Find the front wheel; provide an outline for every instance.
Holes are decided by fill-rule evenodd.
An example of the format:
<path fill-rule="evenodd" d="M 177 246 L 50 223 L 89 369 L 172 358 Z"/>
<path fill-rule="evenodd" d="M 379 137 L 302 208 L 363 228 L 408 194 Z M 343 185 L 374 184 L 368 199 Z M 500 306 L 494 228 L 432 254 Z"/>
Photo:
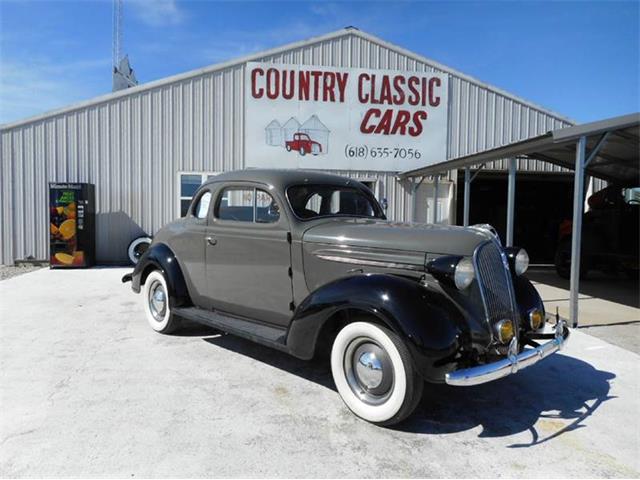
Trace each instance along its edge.
<path fill-rule="evenodd" d="M 395 333 L 384 327 L 368 322 L 355 322 L 347 325 L 339 332 L 334 341 L 331 353 L 331 364 L 332 374 L 338 391 L 346 405 L 354 414 L 367 421 L 380 425 L 393 425 L 408 417 L 415 409 L 422 396 L 424 382 L 416 371 L 410 354 L 405 344 Z"/>
<path fill-rule="evenodd" d="M 167 334 L 174 332 L 179 326 L 179 321 L 173 314 L 170 307 L 168 288 L 166 280 L 163 274 L 158 270 L 154 270 L 147 276 L 143 290 L 143 304 L 148 322 L 152 329 L 160 333 Z"/>

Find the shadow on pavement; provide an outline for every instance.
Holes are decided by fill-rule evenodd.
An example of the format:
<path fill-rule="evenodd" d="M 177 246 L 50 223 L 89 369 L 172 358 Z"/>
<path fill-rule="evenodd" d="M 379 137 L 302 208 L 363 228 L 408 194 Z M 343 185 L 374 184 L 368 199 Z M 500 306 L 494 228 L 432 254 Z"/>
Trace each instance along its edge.
<path fill-rule="evenodd" d="M 480 437 L 497 437 L 508 436 L 526 431 L 531 431 L 531 441 L 527 443 L 510 445 L 511 448 L 527 447 L 548 441 L 568 431 L 586 427 L 582 422 L 604 402 L 614 397 L 609 397 L 610 381 L 616 376 L 612 373 L 599 370 L 587 363 L 561 354 L 556 354 L 535 365 L 512 376 L 487 384 L 471 387 L 453 387 L 446 385 L 426 384 L 423 399 L 412 416 L 394 428 L 398 430 L 423 434 L 446 434 L 460 432 L 482 426 Z M 249 357 L 335 391 L 334 385 L 328 362 L 317 360 L 308 362 L 294 358 L 286 354 L 231 335 L 218 335 L 203 339 L 208 343 Z M 542 435 L 536 429 L 536 424 L 543 427 Z"/>
<path fill-rule="evenodd" d="M 202 339 L 211 344 L 251 358 L 271 366 L 295 375 L 323 386 L 329 389 L 336 391 L 333 381 L 328 361 L 324 362 L 319 360 L 306 361 L 298 359 L 280 351 L 231 335 L 225 334 Z"/>
<path fill-rule="evenodd" d="M 616 303 L 636 308 L 640 308 L 640 294 L 638 288 L 638 281 L 629 279 L 622 275 L 609 275 L 599 272 L 590 272 L 588 277 L 580 282 L 579 291 L 581 295 L 603 299 Z M 547 301 L 569 301 L 569 290 L 570 286 L 569 281 L 560 277 L 551 269 L 531 269 L 526 274 L 527 278 L 533 282 L 537 282 L 554 287 L 563 289 L 567 291 L 566 298 L 544 299 Z"/>
<path fill-rule="evenodd" d="M 582 422 L 604 402 L 614 397 L 609 397 L 610 381 L 615 377 L 614 373 L 598 370 L 584 361 L 560 354 L 556 354 L 535 365 L 512 376 L 487 384 L 470 387 L 451 387 L 447 385 L 428 385 L 421 403 L 413 416 L 407 423 L 400 426 L 402 430 L 428 434 L 443 434 L 464 431 L 478 426 L 483 427 L 479 437 L 496 437 L 507 436 L 529 430 L 532 436 L 529 443 L 509 445 L 513 448 L 528 447 L 551 440 L 565 432 L 585 427 Z M 541 426 L 542 434 L 536 430 L 536 423 Z"/>

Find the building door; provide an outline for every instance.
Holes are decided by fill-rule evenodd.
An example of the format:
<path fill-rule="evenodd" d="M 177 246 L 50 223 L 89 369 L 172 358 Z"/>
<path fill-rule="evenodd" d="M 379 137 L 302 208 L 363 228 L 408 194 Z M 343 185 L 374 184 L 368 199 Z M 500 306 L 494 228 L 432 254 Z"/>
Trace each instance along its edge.
<path fill-rule="evenodd" d="M 418 189 L 416 193 L 416 210 L 414 216 L 414 221 L 418 223 L 433 223 L 434 197 L 435 187 L 433 182 L 423 182 Z M 453 212 L 453 182 L 440 180 L 438 185 L 437 208 L 437 213 L 436 224 L 449 225 L 454 222 L 452 216 Z"/>
<path fill-rule="evenodd" d="M 253 318 L 285 327 L 291 317 L 292 285 L 289 274 L 290 260 L 290 245 L 288 241 L 289 224 L 276 200 L 266 191 L 245 185 L 226 187 L 217 193 L 213 219 L 207 228 L 206 238 L 206 271 L 210 308 L 245 317 Z"/>

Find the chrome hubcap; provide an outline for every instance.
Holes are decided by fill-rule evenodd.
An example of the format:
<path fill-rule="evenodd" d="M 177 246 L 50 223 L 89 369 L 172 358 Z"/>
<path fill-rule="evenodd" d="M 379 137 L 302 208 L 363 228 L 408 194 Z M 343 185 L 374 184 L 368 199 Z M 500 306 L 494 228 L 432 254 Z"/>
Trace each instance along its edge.
<path fill-rule="evenodd" d="M 159 281 L 154 281 L 149 290 L 149 307 L 152 314 L 155 320 L 159 322 L 163 321 L 166 311 L 166 294 L 163 286 Z"/>
<path fill-rule="evenodd" d="M 359 355 L 357 351 L 355 355 L 357 359 L 355 370 L 356 377 L 363 386 L 369 390 L 374 389 L 382 384 L 383 376 L 383 368 L 379 352 L 376 352 L 377 348 L 368 349 L 369 345 L 360 346 L 358 350 L 364 350 L 364 352 Z"/>
<path fill-rule="evenodd" d="M 350 343 L 345 353 L 344 363 L 347 381 L 351 389 L 362 401 L 373 405 L 382 403 L 387 399 L 391 392 L 393 384 L 393 368 L 387 352 L 379 345 L 369 338 L 359 338 Z"/>

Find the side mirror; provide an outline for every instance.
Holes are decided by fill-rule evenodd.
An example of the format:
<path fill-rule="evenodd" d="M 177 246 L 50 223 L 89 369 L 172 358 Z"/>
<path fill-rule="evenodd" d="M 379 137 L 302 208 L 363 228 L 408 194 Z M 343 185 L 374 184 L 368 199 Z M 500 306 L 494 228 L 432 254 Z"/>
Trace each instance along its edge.
<path fill-rule="evenodd" d="M 383 198 L 381 201 L 381 205 L 384 210 L 386 211 L 388 208 L 388 202 L 386 198 Z"/>

